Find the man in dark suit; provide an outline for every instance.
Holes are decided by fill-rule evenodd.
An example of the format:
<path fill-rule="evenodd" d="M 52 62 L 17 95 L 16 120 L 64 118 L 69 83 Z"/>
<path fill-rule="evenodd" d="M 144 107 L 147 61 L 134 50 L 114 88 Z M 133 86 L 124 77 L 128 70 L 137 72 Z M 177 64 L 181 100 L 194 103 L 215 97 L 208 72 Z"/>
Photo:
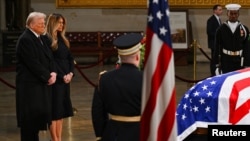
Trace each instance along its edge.
<path fill-rule="evenodd" d="M 208 21 L 207 19 L 207 24 L 206 29 L 207 35 L 208 47 L 211 51 L 211 59 L 212 57 L 214 52 L 215 42 L 215 35 L 216 31 L 221 24 L 220 16 L 221 16 L 223 12 L 222 7 L 222 6 L 218 4 L 213 6 L 213 15 L 209 17 Z M 210 67 L 210 71 L 212 76 L 216 75 L 215 74 L 214 71 L 215 73 L 215 64 L 211 63 L 213 62 L 211 60 Z"/>
<path fill-rule="evenodd" d="M 140 136 L 139 128 L 141 109 L 142 80 L 142 73 L 139 69 L 140 57 L 140 52 L 142 36 L 141 34 L 135 34 L 131 34 L 123 35 L 115 39 L 113 43 L 117 49 L 121 61 L 121 65 L 113 70 L 103 73 L 100 77 L 99 83 L 99 87 L 95 91 L 92 104 L 92 120 L 95 133 L 97 140 L 106 141 L 139 141 L 139 134 Z"/>
<path fill-rule="evenodd" d="M 51 86 L 56 80 L 56 76 L 54 62 L 51 50 L 43 43 L 43 39 L 41 35 L 45 32 L 45 20 L 46 16 L 44 13 L 36 12 L 31 12 L 26 21 L 26 27 L 27 27 L 23 33 L 19 38 L 17 42 L 16 49 L 17 64 L 16 65 L 16 109 L 17 123 L 20 128 L 21 136 L 21 141 L 39 141 L 39 130 L 47 130 L 48 125 L 51 123 Z"/>

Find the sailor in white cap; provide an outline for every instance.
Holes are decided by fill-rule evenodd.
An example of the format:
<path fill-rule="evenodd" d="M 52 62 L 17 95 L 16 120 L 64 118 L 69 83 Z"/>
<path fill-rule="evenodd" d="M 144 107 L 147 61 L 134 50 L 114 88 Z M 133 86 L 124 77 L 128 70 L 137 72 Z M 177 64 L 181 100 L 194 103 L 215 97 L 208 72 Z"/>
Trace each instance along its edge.
<path fill-rule="evenodd" d="M 228 4 L 225 6 L 227 10 L 236 10 L 236 11 L 240 9 L 241 7 L 241 5 L 237 4 Z"/>
<path fill-rule="evenodd" d="M 221 25 L 218 29 L 216 33 L 215 42 L 215 49 L 212 62 L 217 65 L 217 72 L 221 73 L 225 73 L 241 69 L 247 66 L 250 66 L 250 56 L 248 39 L 249 33 L 249 29 L 238 20 L 239 14 L 239 10 L 242 6 L 238 4 L 229 4 L 225 6 L 227 8 L 227 12 L 228 20 Z"/>
<path fill-rule="evenodd" d="M 230 23 L 236 23 L 237 25 L 238 20 L 237 22 L 239 15 L 239 10 L 241 7 L 241 5 L 237 4 L 229 4 L 225 6 L 227 10 L 227 15 L 229 19 L 228 19 Z M 235 25 L 234 26 L 235 28 Z"/>

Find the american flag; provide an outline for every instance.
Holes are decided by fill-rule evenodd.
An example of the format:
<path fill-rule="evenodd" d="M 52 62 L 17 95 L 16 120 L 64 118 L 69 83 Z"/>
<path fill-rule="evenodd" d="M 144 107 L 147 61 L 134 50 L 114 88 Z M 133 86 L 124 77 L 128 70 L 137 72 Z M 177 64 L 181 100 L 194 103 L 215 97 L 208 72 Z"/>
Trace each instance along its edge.
<path fill-rule="evenodd" d="M 187 91 L 179 102 L 176 113 L 177 120 L 178 136 L 178 140 L 183 140 L 194 131 L 198 128 L 207 128 L 209 124 L 224 124 L 228 125 L 243 124 L 250 124 L 250 116 L 249 112 L 250 108 L 250 68 L 240 70 L 220 75 L 208 78 L 204 80 L 199 82 Z"/>
<path fill-rule="evenodd" d="M 175 141 L 177 138 L 176 112 L 175 83 L 175 78 L 174 61 L 173 50 L 172 46 L 169 19 L 169 10 L 168 1 L 164 0 L 149 0 L 147 25 L 146 38 L 145 61 L 143 78 L 142 103 L 142 112 L 140 134 L 140 141 Z"/>

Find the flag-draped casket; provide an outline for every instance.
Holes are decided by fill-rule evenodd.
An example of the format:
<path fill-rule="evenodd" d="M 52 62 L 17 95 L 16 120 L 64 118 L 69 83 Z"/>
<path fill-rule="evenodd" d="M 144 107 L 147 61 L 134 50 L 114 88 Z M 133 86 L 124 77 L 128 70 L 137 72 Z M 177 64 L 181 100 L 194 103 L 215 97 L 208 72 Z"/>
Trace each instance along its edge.
<path fill-rule="evenodd" d="M 223 124 L 229 125 L 246 124 L 250 124 L 250 113 L 249 115 L 250 107 L 250 68 L 240 70 L 220 75 L 208 78 L 197 83 L 185 93 L 178 104 L 176 113 L 178 133 L 178 140 L 183 140 L 198 128 L 207 128 L 209 124 Z"/>

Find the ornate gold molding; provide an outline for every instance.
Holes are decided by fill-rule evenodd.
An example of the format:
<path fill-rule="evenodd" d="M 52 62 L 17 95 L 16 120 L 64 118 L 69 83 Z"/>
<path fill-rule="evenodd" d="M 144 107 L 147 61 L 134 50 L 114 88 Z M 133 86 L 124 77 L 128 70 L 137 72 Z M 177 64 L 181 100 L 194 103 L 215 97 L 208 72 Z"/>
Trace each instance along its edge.
<path fill-rule="evenodd" d="M 170 9 L 171 8 L 184 8 L 188 9 L 197 8 L 212 8 L 213 5 L 217 4 L 221 4 L 223 6 L 230 3 L 237 3 L 241 5 L 243 9 L 244 8 L 249 8 L 250 6 L 250 0 L 169 0 Z"/>
<path fill-rule="evenodd" d="M 80 7 L 85 8 L 146 8 L 146 0 L 56 0 L 56 4 L 57 8 L 76 8 Z"/>
<path fill-rule="evenodd" d="M 56 7 L 59 8 L 146 8 L 146 6 L 147 0 L 56 0 Z M 171 9 L 174 8 L 188 9 L 197 8 L 210 8 L 215 4 L 219 3 L 217 4 L 225 5 L 229 3 L 236 3 L 240 4 L 243 8 L 250 8 L 250 0 L 167 0 L 169 1 L 169 5 Z"/>

